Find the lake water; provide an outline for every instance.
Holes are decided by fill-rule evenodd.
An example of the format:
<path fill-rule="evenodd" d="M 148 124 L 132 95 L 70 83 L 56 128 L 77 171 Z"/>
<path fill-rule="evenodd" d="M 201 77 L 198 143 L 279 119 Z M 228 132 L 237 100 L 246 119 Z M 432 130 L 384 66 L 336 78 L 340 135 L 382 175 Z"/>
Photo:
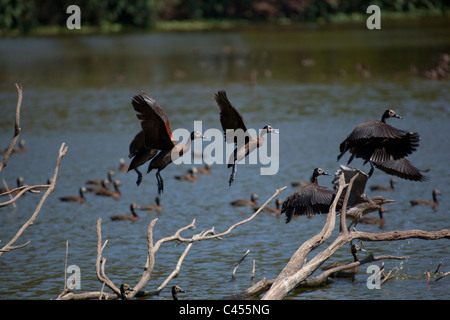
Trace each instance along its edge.
<path fill-rule="evenodd" d="M 420 75 L 435 65 L 441 53 L 450 53 L 449 21 L 434 19 L 430 21 L 383 22 L 381 30 L 367 31 L 365 23 L 327 27 L 309 26 L 225 31 L 7 38 L 0 39 L 0 146 L 5 149 L 11 141 L 17 94 L 14 83 L 19 82 L 24 88 L 20 137 L 26 141 L 27 152 L 13 155 L 0 175 L 12 186 L 18 176 L 23 176 L 27 184 L 43 184 L 51 176 L 61 143 L 67 143 L 68 152 L 62 161 L 55 190 L 44 205 L 34 225 L 28 228 L 16 244 L 32 241 L 27 247 L 3 255 L 0 259 L 0 299 L 55 299 L 63 289 L 66 241 L 69 242 L 68 265 L 78 265 L 81 272 L 81 292 L 102 289 L 95 272 L 97 218 L 102 217 L 102 237 L 109 240 L 103 256 L 107 257 L 106 273 L 118 286 L 125 282 L 134 285 L 140 278 L 146 257 L 146 234 L 150 221 L 158 217 L 154 237 L 155 241 L 196 220 L 196 230 L 185 232 L 185 236 L 213 227 L 218 233 L 252 214 L 251 208 L 234 208 L 228 203 L 239 198 L 248 198 L 255 191 L 261 204 L 279 188 L 289 186 L 280 196 L 284 199 L 294 191 L 291 182 L 309 178 L 316 166 L 333 173 L 338 167 L 339 144 L 356 125 L 368 119 L 379 119 L 386 108 L 394 108 L 403 118 L 388 120 L 395 127 L 418 132 L 422 138 L 420 148 L 408 158 L 418 167 L 427 170 L 429 180 L 420 183 L 399 179 L 394 192 L 378 193 L 398 201 L 388 206 L 384 228 L 360 224 L 357 229 L 371 232 L 416 229 L 433 230 L 449 229 L 449 149 L 450 91 L 449 80 L 427 80 Z M 128 160 L 128 144 L 141 128 L 131 104 L 132 96 L 144 90 L 158 101 L 169 118 L 171 127 L 193 130 L 195 120 L 201 120 L 203 129 L 220 128 L 218 108 L 213 93 L 225 89 L 231 101 L 243 115 L 248 127 L 258 130 L 268 123 L 279 130 L 279 169 L 276 175 L 260 175 L 259 165 L 239 166 L 235 182 L 228 187 L 229 170 L 223 165 L 213 165 L 211 175 L 200 175 L 195 183 L 176 181 L 173 176 L 185 173 L 191 165 L 169 165 L 162 173 L 166 187 L 162 199 L 163 211 L 159 213 L 141 213 L 138 222 L 112 222 L 109 216 L 129 212 L 130 203 L 152 204 L 157 193 L 155 173 L 145 174 L 141 186 L 136 186 L 136 174 L 117 172 L 120 157 Z M 221 240 L 195 243 L 183 263 L 180 274 L 156 299 L 170 298 L 170 287 L 176 284 L 188 291 L 179 298 L 218 299 L 238 293 L 252 285 L 251 274 L 253 259 L 256 266 L 255 280 L 276 277 L 299 246 L 306 240 L 320 231 L 326 219 L 326 215 L 296 219 L 286 225 L 284 219 L 263 212 L 252 221 L 237 228 Z M 366 254 L 410 256 L 406 261 L 384 260 L 386 270 L 398 269 L 397 275 L 378 290 L 367 289 L 367 265 L 362 266 L 354 281 L 340 280 L 318 289 L 296 290 L 287 299 L 450 299 L 450 277 L 427 285 L 426 270 L 434 271 L 441 262 L 441 273 L 450 270 L 450 253 L 447 240 L 429 241 L 413 239 L 402 241 L 365 243 Z M 85 204 L 59 202 L 58 197 L 78 194 L 78 188 L 91 178 L 104 178 L 111 168 L 121 183 L 122 198 L 118 200 L 88 194 Z M 31 215 L 41 196 L 28 194 L 17 201 L 17 208 L 0 208 L 0 238 L 5 244 Z M 162 246 L 156 256 L 156 266 L 146 290 L 153 290 L 170 274 L 185 246 L 169 243 Z M 442 193 L 438 208 L 411 207 L 409 201 L 414 198 L 430 199 L 434 187 Z M 330 258 L 330 262 L 353 260 L 347 245 Z M 390 177 L 377 169 L 368 184 L 388 184 Z M 232 269 L 248 249 L 250 254 L 237 270 L 235 281 L 231 281 Z M 368 172 L 369 167 L 356 158 L 351 164 Z M 319 184 L 331 188 L 331 177 L 320 177 Z M 368 189 L 368 196 L 377 195 Z"/>

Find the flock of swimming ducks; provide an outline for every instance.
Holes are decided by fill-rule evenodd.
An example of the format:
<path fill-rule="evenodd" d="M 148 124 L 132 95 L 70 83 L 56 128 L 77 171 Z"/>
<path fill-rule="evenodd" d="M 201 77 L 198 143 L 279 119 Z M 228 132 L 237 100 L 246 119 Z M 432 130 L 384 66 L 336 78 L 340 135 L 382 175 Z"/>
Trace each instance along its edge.
<path fill-rule="evenodd" d="M 119 179 L 114 180 L 113 177 L 115 174 L 114 170 L 109 170 L 106 179 L 91 179 L 86 181 L 86 185 L 79 188 L 79 196 L 67 196 L 59 197 L 59 200 L 65 202 L 75 202 L 82 203 L 86 202 L 86 193 L 89 192 L 97 196 L 110 197 L 114 199 L 121 199 L 122 194 L 119 188 L 121 184 Z M 114 215 L 110 217 L 112 221 L 128 220 L 135 221 L 139 219 L 139 215 L 137 214 L 137 210 L 158 212 L 162 211 L 163 207 L 160 202 L 160 198 L 156 196 L 154 204 L 151 204 L 139 206 L 135 203 L 130 204 L 130 213 L 124 214 Z M 119 171 L 126 171 L 127 165 L 125 165 L 123 159 L 120 159 Z M 108 187 L 112 185 L 112 188 Z"/>
<path fill-rule="evenodd" d="M 353 185 L 346 215 L 353 220 L 354 225 L 370 219 L 363 219 L 368 212 L 379 211 L 380 221 L 384 221 L 382 205 L 395 201 L 381 197 L 368 198 L 365 191 L 366 184 L 375 168 L 393 176 L 412 181 L 424 181 L 428 178 L 406 158 L 419 147 L 420 137 L 418 133 L 398 129 L 385 122 L 391 118 L 402 118 L 393 110 L 387 109 L 382 115 L 381 120 L 368 120 L 357 125 L 339 145 L 338 161 L 349 151 L 350 157 L 346 165 L 341 165 L 335 176 L 343 172 L 346 182 L 358 173 L 358 178 Z M 142 175 L 138 168 L 149 161 L 147 173 L 156 169 L 157 187 L 158 195 L 155 200 L 156 204 L 140 207 L 135 204 L 130 204 L 130 214 L 126 217 L 112 219 L 115 220 L 123 219 L 132 220 L 139 219 L 136 210 L 150 210 L 161 211 L 160 197 L 164 190 L 164 183 L 161 172 L 165 167 L 190 150 L 191 140 L 204 138 L 200 132 L 194 130 L 186 144 L 182 145 L 172 139 L 172 132 L 168 118 L 156 100 L 146 93 L 143 92 L 133 97 L 131 104 L 141 124 L 141 129 L 133 139 L 129 146 L 130 163 L 126 164 L 124 160 L 120 159 L 119 171 L 127 172 L 134 170 L 138 176 L 136 183 L 141 184 Z M 265 126 L 258 137 L 252 137 L 248 132 L 242 116 L 232 104 L 223 89 L 213 95 L 220 111 L 220 121 L 226 142 L 235 144 L 235 149 L 228 162 L 228 168 L 232 169 L 228 183 L 231 187 L 237 172 L 237 163 L 262 145 L 266 134 L 279 132 L 269 125 Z M 318 177 L 322 175 L 330 175 L 320 168 L 314 168 L 310 181 L 293 182 L 292 185 L 298 187 L 283 203 L 281 199 L 276 199 L 276 207 L 268 207 L 265 211 L 286 215 L 286 224 L 295 216 L 311 216 L 322 213 L 327 213 L 336 193 L 337 180 L 333 191 L 318 184 Z M 80 187 L 78 196 L 60 197 L 61 202 L 86 202 L 85 192 L 92 192 L 96 195 L 119 199 L 121 195 L 119 180 L 113 180 L 114 171 L 110 170 L 106 179 L 88 180 L 85 186 Z M 209 174 L 212 167 L 208 164 L 203 168 L 192 167 L 185 175 L 174 176 L 178 180 L 196 182 L 198 173 Z M 232 206 L 249 206 L 257 210 L 257 194 L 252 194 L 251 198 L 231 202 Z M 435 189 L 432 193 L 433 201 L 423 200 L 411 200 L 411 205 L 429 205 L 435 208 L 438 204 L 439 191 Z M 348 166 L 356 158 L 362 159 L 364 164 L 369 163 L 371 168 L 368 174 Z M 393 191 L 396 180 L 392 178 L 389 186 L 370 186 L 371 190 Z M 235 135 L 227 136 L 227 130 L 240 131 L 244 133 L 244 139 L 238 139 Z M 16 152 L 25 152 L 23 139 Z M 337 210 L 341 209 L 342 200 L 339 199 Z M 23 180 L 18 179 L 18 183 L 22 184 Z"/>
<path fill-rule="evenodd" d="M 266 207 L 265 211 L 278 215 L 285 214 L 287 224 L 295 216 L 311 216 L 327 212 L 335 198 L 339 178 L 342 174 L 346 183 L 355 177 L 348 201 L 346 216 L 352 221 L 349 227 L 358 223 L 384 224 L 384 204 L 395 202 L 382 196 L 368 198 L 365 191 L 366 185 L 375 168 L 393 176 L 412 181 L 424 181 L 428 179 L 406 157 L 416 151 L 419 145 L 420 137 L 418 133 L 401 130 L 386 123 L 389 118 L 402 118 L 393 110 L 388 109 L 382 115 L 381 120 L 368 120 L 356 126 L 339 146 L 338 161 L 348 151 L 351 155 L 346 165 L 341 165 L 335 174 L 333 191 L 318 184 L 318 177 L 322 175 L 330 175 L 321 168 L 315 168 L 309 181 L 292 182 L 292 186 L 299 187 L 285 200 L 278 198 L 275 207 Z M 138 168 L 145 163 L 149 162 L 147 173 L 156 169 L 157 187 L 158 195 L 155 200 L 156 204 L 140 207 L 135 203 L 130 204 L 130 214 L 112 216 L 110 220 L 139 220 L 136 210 L 148 210 L 161 211 L 160 197 L 164 190 L 164 183 L 161 172 L 165 167 L 190 150 L 191 140 L 204 138 L 200 132 L 193 131 L 187 143 L 183 146 L 173 140 L 169 120 L 156 100 L 143 91 L 132 99 L 132 105 L 141 124 L 141 131 L 136 134 L 129 146 L 129 157 L 132 161 L 127 165 L 124 160 L 120 159 L 119 171 L 127 172 L 134 170 L 138 176 L 136 183 L 140 186 L 142 175 Z M 226 142 L 235 144 L 235 149 L 228 162 L 228 168 L 232 169 L 228 183 L 231 187 L 237 172 L 236 164 L 262 145 L 266 134 L 278 132 L 269 125 L 264 127 L 259 137 L 252 137 L 248 132 L 242 116 L 230 102 L 225 91 L 220 90 L 214 96 L 220 111 L 220 121 Z M 121 197 L 120 180 L 113 180 L 114 171 L 109 171 L 106 179 L 88 180 L 85 185 L 79 189 L 79 196 L 60 197 L 60 201 L 85 203 L 85 192 L 92 192 L 100 196 L 107 196 L 117 199 Z M 176 180 L 197 181 L 197 173 L 210 174 L 211 165 L 206 165 L 205 168 L 191 168 L 186 175 L 175 176 Z M 258 197 L 256 193 L 252 193 L 250 199 L 242 199 L 231 202 L 231 206 L 248 206 L 256 210 L 260 207 L 257 202 Z M 439 190 L 435 189 L 432 193 L 433 201 L 423 200 L 411 200 L 411 205 L 429 205 L 434 208 L 438 205 Z M 348 166 L 356 157 L 371 165 L 369 174 Z M 394 191 L 395 178 L 391 178 L 389 186 L 371 186 L 370 190 Z M 230 130 L 242 130 L 245 137 L 242 141 L 226 134 Z M 356 252 L 363 250 L 359 245 L 351 245 L 351 251 L 355 261 L 357 261 Z M 364 216 L 376 210 L 379 214 L 380 219 Z M 174 286 L 172 292 L 174 299 L 181 288 Z M 342 208 L 343 192 L 337 206 L 339 212 Z M 24 143 L 20 143 L 18 151 L 24 152 Z M 354 274 L 358 269 L 344 271 L 348 274 Z M 23 183 L 23 179 L 17 179 L 18 186 Z"/>
<path fill-rule="evenodd" d="M 347 165 L 341 165 L 335 175 L 344 174 L 346 182 L 358 174 L 352 188 L 346 215 L 352 220 L 352 224 L 374 222 L 374 219 L 364 219 L 367 213 L 379 211 L 378 224 L 384 222 L 383 214 L 385 210 L 382 205 L 396 201 L 381 196 L 368 198 L 365 191 L 366 183 L 376 168 L 390 175 L 413 181 L 424 181 L 428 178 L 408 160 L 407 156 L 417 150 L 421 139 L 418 133 L 398 129 L 385 122 L 390 118 L 402 118 L 393 110 L 387 109 L 382 115 L 381 120 L 368 120 L 356 126 L 339 146 L 338 161 L 346 152 L 351 153 Z M 114 220 L 138 220 L 137 210 L 150 210 L 161 211 L 160 197 L 164 190 L 164 183 L 161 172 L 165 167 L 190 150 L 191 140 L 204 138 L 200 132 L 194 130 L 186 144 L 182 145 L 172 139 L 172 132 L 168 118 L 156 100 L 144 92 L 133 97 L 132 104 L 141 125 L 141 129 L 132 140 L 129 147 L 130 164 L 126 164 L 124 160 L 120 159 L 119 171 L 127 172 L 134 170 L 138 176 L 136 183 L 140 185 L 142 177 L 139 167 L 149 161 L 147 173 L 156 169 L 157 187 L 158 195 L 155 200 L 156 204 L 140 207 L 135 204 L 130 204 L 130 214 L 110 217 Z M 286 214 L 286 224 L 295 216 L 311 216 L 322 213 L 327 213 L 337 191 L 337 181 L 335 177 L 334 191 L 318 185 L 318 177 L 322 175 L 330 175 L 320 168 L 315 168 L 309 181 L 292 182 L 292 186 L 300 187 L 284 200 L 276 199 L 276 207 L 268 207 L 264 210 L 279 215 Z M 235 149 L 228 162 L 228 168 L 232 169 L 228 183 L 230 187 L 236 177 L 237 163 L 262 145 L 266 134 L 278 132 L 269 125 L 264 127 L 259 137 L 252 137 L 248 132 L 242 116 L 229 100 L 225 91 L 220 90 L 214 96 L 220 111 L 220 121 L 226 142 L 235 144 Z M 114 171 L 109 171 L 106 179 L 87 180 L 86 186 L 79 188 L 79 196 L 60 197 L 60 201 L 86 202 L 85 193 L 92 192 L 100 196 L 106 196 L 118 199 L 121 195 L 119 180 L 113 180 Z M 195 182 L 198 173 L 207 174 L 211 173 L 211 167 L 208 163 L 204 168 L 193 167 L 184 175 L 174 176 L 178 180 Z M 243 199 L 230 202 L 234 206 L 251 206 L 255 211 L 258 207 L 257 194 L 252 194 L 250 199 Z M 372 167 L 368 174 L 348 166 L 355 158 L 359 158 Z M 435 208 L 438 204 L 439 190 L 433 190 L 432 197 L 434 201 L 420 200 L 411 200 L 411 205 L 429 205 Z M 393 191 L 396 180 L 392 178 L 389 186 L 370 186 L 371 190 Z M 229 129 L 236 131 L 241 129 L 244 134 L 244 140 L 226 134 Z M 341 210 L 342 198 L 338 202 L 337 210 Z"/>

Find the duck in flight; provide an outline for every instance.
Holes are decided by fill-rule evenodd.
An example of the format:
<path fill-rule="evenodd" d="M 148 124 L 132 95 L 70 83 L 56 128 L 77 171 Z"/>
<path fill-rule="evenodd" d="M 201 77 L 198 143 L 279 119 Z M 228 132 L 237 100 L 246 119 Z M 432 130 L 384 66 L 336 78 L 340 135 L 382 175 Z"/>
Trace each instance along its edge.
<path fill-rule="evenodd" d="M 390 118 L 402 119 L 394 110 L 388 109 L 383 114 L 381 120 L 370 120 L 363 122 L 356 127 L 339 146 L 340 152 L 337 158 L 339 160 L 348 150 L 351 154 L 347 164 L 350 164 L 354 157 L 363 159 L 365 163 L 369 162 L 371 166 L 369 177 L 371 176 L 375 167 L 383 171 L 388 174 L 397 176 L 401 178 L 416 181 L 423 181 L 427 179 L 407 158 L 408 155 L 415 151 L 419 145 L 420 137 L 418 133 L 411 132 L 398 129 L 386 123 L 386 120 Z"/>
<path fill-rule="evenodd" d="M 228 99 L 225 90 L 220 90 L 215 95 L 215 100 L 219 107 L 220 111 L 220 120 L 223 131 L 225 135 L 225 141 L 228 143 L 233 143 L 237 146 L 228 161 L 228 168 L 232 168 L 232 172 L 229 181 L 229 187 L 234 180 L 237 170 L 236 163 L 242 160 L 255 150 L 263 145 L 266 133 L 280 133 L 269 125 L 265 126 L 258 137 L 252 137 L 247 130 L 247 128 L 241 115 Z"/>
<path fill-rule="evenodd" d="M 157 181 L 158 193 L 160 196 L 164 189 L 164 184 L 160 172 L 168 165 L 190 150 L 191 141 L 198 138 L 203 138 L 202 134 L 198 131 L 193 131 L 190 136 L 186 144 L 183 145 L 176 142 L 172 137 L 172 131 L 167 117 L 158 103 L 151 96 L 144 92 L 133 97 L 132 105 L 137 114 L 137 118 L 140 120 L 142 129 L 134 138 L 130 145 L 130 154 L 133 158 L 130 164 L 129 170 L 135 169 L 140 165 L 150 160 L 147 173 L 155 169 L 157 170 L 156 175 Z M 137 184 L 140 184 L 142 177 L 138 172 L 138 179 Z"/>

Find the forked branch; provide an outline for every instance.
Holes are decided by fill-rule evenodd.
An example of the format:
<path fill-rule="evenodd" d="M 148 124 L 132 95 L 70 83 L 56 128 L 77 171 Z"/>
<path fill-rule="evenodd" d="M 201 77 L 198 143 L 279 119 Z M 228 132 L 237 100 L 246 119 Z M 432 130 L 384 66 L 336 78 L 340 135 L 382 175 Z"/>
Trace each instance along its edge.
<path fill-rule="evenodd" d="M 5 166 L 6 166 L 7 162 L 13 151 L 21 130 L 20 125 L 20 116 L 22 100 L 22 87 L 20 86 L 16 83 L 16 87 L 18 92 L 18 98 L 15 115 L 14 135 L 9 147 L 8 148 L 5 153 L 4 157 L 1 163 L 0 164 L 0 173 Z"/>
<path fill-rule="evenodd" d="M 153 238 L 153 230 L 159 218 L 156 218 L 150 222 L 147 232 L 147 244 L 148 248 L 147 257 L 143 272 L 141 278 L 132 291 L 127 292 L 124 298 L 131 299 L 135 297 L 139 297 L 159 294 L 173 278 L 179 275 L 183 261 L 194 243 L 203 240 L 220 239 L 224 236 L 230 234 L 233 229 L 252 220 L 263 210 L 265 206 L 285 189 L 286 187 L 279 189 L 255 212 L 248 218 L 238 222 L 229 227 L 226 231 L 216 234 L 213 227 L 207 230 L 202 231 L 188 238 L 183 237 L 181 234 L 186 230 L 195 229 L 195 219 L 189 224 L 179 229 L 172 235 L 161 239 L 154 243 Z M 145 291 L 144 288 L 150 279 L 155 265 L 155 254 L 160 248 L 162 244 L 174 241 L 187 243 L 186 248 L 179 258 L 175 268 L 156 290 L 150 291 Z M 71 299 L 119 299 L 123 294 L 120 290 L 106 275 L 105 269 L 106 261 L 102 254 L 107 243 L 107 239 L 102 245 L 101 228 L 101 217 L 97 221 L 97 252 L 96 269 L 97 277 L 102 284 L 110 288 L 114 292 L 111 294 L 103 293 L 103 290 L 94 292 L 76 294 L 65 289 L 57 298 L 66 300 Z"/>
<path fill-rule="evenodd" d="M 347 230 L 345 216 L 346 201 L 354 180 L 357 176 L 354 176 L 347 187 L 342 174 L 339 178 L 339 186 L 333 204 L 331 205 L 325 225 L 320 233 L 303 243 L 300 247 L 294 254 L 286 266 L 280 273 L 262 299 L 267 300 L 280 300 L 287 296 L 289 292 L 298 286 L 303 282 L 329 258 L 337 250 L 345 244 L 356 239 L 367 241 L 388 241 L 403 240 L 412 238 L 416 238 L 428 240 L 443 239 L 450 239 L 450 230 L 428 231 L 417 230 L 397 231 L 388 232 L 379 234 L 355 231 L 351 232 Z M 346 194 L 341 215 L 340 231 L 336 239 L 325 249 L 319 253 L 306 263 L 304 263 L 307 254 L 327 240 L 334 228 L 334 221 L 336 217 L 336 211 L 337 201 L 345 187 L 347 188 Z"/>
<path fill-rule="evenodd" d="M 48 187 L 46 191 L 43 195 L 36 208 L 34 212 L 27 222 L 22 226 L 8 243 L 0 249 L 0 257 L 6 252 L 16 249 L 24 247 L 30 243 L 29 241 L 22 245 L 14 246 L 15 243 L 29 226 L 33 224 L 37 217 L 43 205 L 48 197 L 54 190 L 57 179 L 59 167 L 62 159 L 66 153 L 68 148 L 65 145 L 63 142 L 59 150 L 59 154 L 56 163 L 50 185 L 46 186 Z"/>

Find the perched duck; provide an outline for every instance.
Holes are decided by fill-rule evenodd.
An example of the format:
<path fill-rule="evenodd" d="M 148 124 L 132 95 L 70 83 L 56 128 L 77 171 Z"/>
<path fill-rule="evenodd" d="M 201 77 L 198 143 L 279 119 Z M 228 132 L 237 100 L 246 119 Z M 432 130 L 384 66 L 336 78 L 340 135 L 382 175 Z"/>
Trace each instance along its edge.
<path fill-rule="evenodd" d="M 152 204 L 141 206 L 140 205 L 139 210 L 148 211 L 161 211 L 163 208 L 161 204 L 160 203 L 160 198 L 157 196 L 155 199 L 155 203 L 157 204 Z"/>
<path fill-rule="evenodd" d="M 77 202 L 84 203 L 86 200 L 84 193 L 87 192 L 86 187 L 81 187 L 79 190 L 79 196 L 69 196 L 59 197 L 60 201 L 67 202 Z"/>
<path fill-rule="evenodd" d="M 258 137 L 252 137 L 248 132 L 241 115 L 235 108 L 228 99 L 225 90 L 220 90 L 215 95 L 215 100 L 220 110 L 220 121 L 225 137 L 227 143 L 235 143 L 236 148 L 228 161 L 228 168 L 232 167 L 232 172 L 230 176 L 229 183 L 230 187 L 234 180 L 237 170 L 236 163 L 245 158 L 249 154 L 258 148 L 263 145 L 265 137 L 264 136 L 268 133 L 277 133 L 279 132 L 270 126 L 265 126 Z M 232 130 L 231 134 L 228 131 Z"/>
<path fill-rule="evenodd" d="M 381 196 L 377 196 L 372 198 L 368 198 L 365 192 L 365 189 L 369 176 L 365 173 L 358 169 L 350 167 L 344 165 L 340 165 L 340 169 L 336 173 L 335 179 L 334 181 L 336 190 L 338 183 L 338 178 L 340 173 L 344 174 L 345 183 L 349 183 L 352 178 L 356 175 L 358 175 L 354 181 L 352 187 L 347 205 L 346 217 L 352 220 L 349 229 L 353 224 L 354 228 L 366 214 L 379 210 L 383 204 L 395 202 L 395 200 L 387 199 Z M 342 193 L 345 194 L 346 190 Z"/>
<path fill-rule="evenodd" d="M 138 207 L 136 203 L 132 203 L 130 206 L 130 208 L 131 214 L 122 214 L 111 216 L 111 220 L 113 221 L 128 220 L 135 221 L 139 219 L 139 217 L 135 211 Z"/>
<path fill-rule="evenodd" d="M 302 215 L 310 216 L 321 213 L 328 213 L 329 209 L 334 197 L 334 192 L 324 187 L 318 185 L 317 177 L 321 175 L 330 175 L 320 168 L 315 168 L 311 177 L 310 183 L 295 191 L 283 202 L 281 212 L 286 214 L 286 223 L 289 223 L 294 215 Z"/>
<path fill-rule="evenodd" d="M 230 204 L 233 206 L 250 206 L 254 207 L 258 205 L 256 201 L 258 199 L 258 195 L 256 193 L 252 193 L 250 199 L 251 200 L 245 199 L 241 199 L 233 201 Z"/>
<path fill-rule="evenodd" d="M 412 200 L 410 202 L 412 206 L 419 205 L 428 205 L 433 207 L 434 208 L 438 206 L 438 201 L 437 196 L 441 194 L 440 193 L 439 190 L 435 189 L 432 191 L 432 195 L 433 201 L 424 200 L 420 199 Z"/>
<path fill-rule="evenodd" d="M 343 278 L 348 277 L 352 277 L 356 274 L 358 273 L 359 268 L 360 267 L 356 266 L 351 268 L 339 271 L 332 274 L 331 277 L 341 277 Z M 352 244 L 351 247 L 351 252 L 353 256 L 354 260 L 353 262 L 355 262 L 359 261 L 359 259 L 356 253 L 359 251 L 366 251 L 358 245 L 356 244 Z M 347 263 L 341 262 L 337 262 L 326 266 L 321 269 L 324 270 L 331 270 L 329 269 L 349 264 Z"/>
<path fill-rule="evenodd" d="M 179 300 L 177 294 L 180 293 L 185 293 L 185 291 L 179 286 L 173 286 L 171 290 L 172 296 L 174 301 L 175 300 Z"/>
<path fill-rule="evenodd" d="M 396 188 L 394 188 L 394 184 L 398 182 L 397 181 L 395 178 L 392 178 L 391 177 L 389 186 L 381 185 L 375 185 L 370 187 L 371 190 L 374 191 L 392 191 Z"/>
<path fill-rule="evenodd" d="M 386 120 L 393 117 L 401 119 L 394 110 L 386 110 L 382 116 L 381 121 L 375 120 L 371 120 L 363 122 L 356 127 L 339 146 L 340 152 L 337 158 L 338 160 L 348 151 L 352 154 L 347 164 L 350 164 L 354 157 L 363 159 L 365 163 L 369 162 L 372 167 L 368 175 L 371 176 L 373 172 L 374 166 L 388 174 L 397 176 L 401 178 L 416 181 L 422 181 L 427 180 L 415 166 L 405 157 L 415 151 L 419 145 L 420 137 L 417 133 L 397 129 L 386 123 Z"/>
<path fill-rule="evenodd" d="M 124 300 L 128 299 L 127 298 L 127 294 L 131 291 L 135 291 L 131 288 L 131 286 L 126 283 L 125 283 L 120 286 L 121 299 Z"/>

